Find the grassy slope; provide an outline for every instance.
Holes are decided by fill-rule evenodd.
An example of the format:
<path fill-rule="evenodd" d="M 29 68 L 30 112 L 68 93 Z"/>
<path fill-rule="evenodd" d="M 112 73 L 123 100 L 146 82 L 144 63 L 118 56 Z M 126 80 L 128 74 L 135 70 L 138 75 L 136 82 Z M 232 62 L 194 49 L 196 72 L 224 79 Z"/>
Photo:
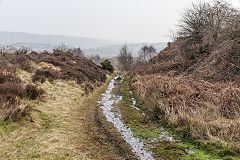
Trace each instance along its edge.
<path fill-rule="evenodd" d="M 73 81 L 66 81 L 58 80 L 50 83 L 48 81 L 43 84 L 38 83 L 38 87 L 44 89 L 46 92 L 46 97 L 41 101 L 37 100 L 28 102 L 30 105 L 34 105 L 34 109 L 31 114 L 22 121 L 18 123 L 8 122 L 0 122 L 0 155 L 1 155 L 0 159 L 103 159 L 108 153 L 103 149 L 101 144 L 95 142 L 93 138 L 89 134 L 88 125 L 94 124 L 92 117 L 91 108 L 96 108 L 97 106 L 96 100 L 100 100 L 102 94 L 106 89 L 108 83 L 111 78 L 109 76 L 106 83 L 100 87 L 97 87 L 94 92 L 87 97 L 83 97 L 81 93 L 84 93 L 83 87 L 77 84 Z M 25 82 L 30 83 L 32 75 L 24 71 L 19 71 L 19 76 Z M 41 64 L 38 68 L 44 67 L 47 64 Z M 110 149 L 114 146 L 105 146 Z"/>
<path fill-rule="evenodd" d="M 148 148 L 152 150 L 156 159 L 160 159 L 162 158 L 167 160 L 188 159 L 206 160 L 210 159 L 212 160 L 227 159 L 231 160 L 232 159 L 239 159 L 236 157 L 232 157 L 227 154 L 223 154 L 228 151 L 228 147 L 224 148 L 216 148 L 215 146 L 208 143 L 204 143 L 207 145 L 203 145 L 203 143 L 198 143 L 184 139 L 181 140 L 185 143 L 184 144 L 180 144 L 163 140 L 148 144 Z M 123 97 L 123 100 L 120 102 L 119 107 L 122 113 L 123 119 L 133 131 L 134 135 L 145 141 L 148 139 L 157 138 L 162 131 L 161 127 L 157 121 L 153 121 L 149 119 L 144 117 L 140 112 L 135 109 L 131 107 L 132 101 L 129 93 L 130 87 L 126 79 L 120 87 L 120 93 Z M 137 100 L 137 107 L 144 111 L 144 103 L 138 98 L 135 93 L 135 97 Z M 195 154 L 186 154 L 183 150 L 188 149 L 196 150 Z M 216 152 L 222 153 L 223 156 L 216 155 Z M 170 132 L 174 132 L 174 130 L 170 130 Z"/>

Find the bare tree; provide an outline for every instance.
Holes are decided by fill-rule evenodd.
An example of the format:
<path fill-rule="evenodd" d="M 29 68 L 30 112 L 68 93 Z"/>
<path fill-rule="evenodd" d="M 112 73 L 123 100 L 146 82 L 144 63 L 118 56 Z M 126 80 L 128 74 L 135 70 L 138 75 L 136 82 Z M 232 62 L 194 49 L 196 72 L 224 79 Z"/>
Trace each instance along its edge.
<path fill-rule="evenodd" d="M 211 3 L 212 2 L 200 2 L 196 4 L 192 4 L 191 8 L 186 9 L 181 18 L 179 27 L 180 27 L 179 35 L 185 37 L 190 37 L 197 41 L 201 41 L 203 37 L 208 37 L 213 38 L 214 41 L 218 39 L 220 34 L 222 33 L 224 29 L 226 29 L 227 25 L 232 18 L 236 13 L 236 11 L 230 4 L 223 0 L 216 0 Z"/>
<path fill-rule="evenodd" d="M 63 43 L 61 43 L 53 50 L 57 50 L 66 51 L 70 48 L 68 46 Z"/>
<path fill-rule="evenodd" d="M 208 10 L 209 6 L 209 4 L 204 2 L 200 2 L 199 4 L 192 4 L 192 7 L 185 10 L 180 21 L 180 26 L 179 24 L 180 31 L 177 33 L 181 36 L 185 37 L 189 37 L 190 36 L 195 38 L 196 39 L 201 39 L 202 37 L 201 32 L 204 28 L 205 26 L 204 22 L 205 10 Z"/>
<path fill-rule="evenodd" d="M 28 53 L 28 49 L 25 47 L 23 46 L 19 49 L 15 49 L 17 50 L 13 53 L 19 55 L 23 55 Z"/>
<path fill-rule="evenodd" d="M 145 64 L 149 63 L 150 59 L 152 59 L 155 55 L 156 57 L 157 52 L 156 48 L 152 45 L 143 45 L 138 54 L 138 62 L 144 64 Z"/>
<path fill-rule="evenodd" d="M 130 52 L 127 45 L 124 45 L 120 50 L 120 55 L 118 57 L 119 64 L 121 69 L 125 71 L 128 71 L 132 69 L 133 65 L 133 58 L 131 50 Z"/>
<path fill-rule="evenodd" d="M 82 48 L 75 48 L 67 50 L 73 53 L 75 57 L 79 56 L 80 57 L 84 57 L 84 54 L 82 50 L 80 49 Z"/>
<path fill-rule="evenodd" d="M 83 51 L 82 51 L 80 47 L 76 48 L 71 48 L 63 43 L 61 43 L 56 47 L 57 48 L 52 51 L 60 51 L 67 52 L 73 54 L 73 56 L 78 57 L 76 56 L 83 57 L 85 56 Z"/>
<path fill-rule="evenodd" d="M 99 65 L 101 61 L 101 57 L 97 54 L 98 55 L 92 55 L 88 58 L 96 64 Z"/>
<path fill-rule="evenodd" d="M 223 62 L 227 66 L 234 66 L 236 73 L 240 68 L 240 53 L 239 55 L 240 43 L 239 39 L 240 33 L 240 14 L 239 9 L 236 9 L 230 5 L 227 1 L 223 0 L 215 0 L 211 2 L 200 2 L 196 4 L 193 4 L 191 8 L 186 9 L 180 21 L 180 26 L 178 41 L 178 47 L 177 51 L 184 61 L 184 64 L 187 66 L 193 62 L 196 62 L 201 54 L 207 53 L 207 51 L 213 47 L 217 46 L 219 47 L 218 52 L 219 50 L 218 60 Z"/>

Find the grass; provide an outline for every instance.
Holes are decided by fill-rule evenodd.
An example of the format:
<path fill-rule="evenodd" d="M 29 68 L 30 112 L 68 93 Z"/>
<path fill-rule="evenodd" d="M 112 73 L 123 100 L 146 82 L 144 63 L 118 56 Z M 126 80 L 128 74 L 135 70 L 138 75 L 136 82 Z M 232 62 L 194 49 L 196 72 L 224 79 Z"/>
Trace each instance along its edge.
<path fill-rule="evenodd" d="M 214 160 L 227 159 L 232 160 L 239 159 L 239 155 L 230 151 L 230 147 L 226 145 L 223 148 L 223 145 L 219 145 L 215 144 L 211 141 L 210 141 L 204 145 L 204 141 L 194 141 L 186 138 L 182 138 L 178 131 L 178 134 L 175 129 L 171 128 L 165 128 L 169 133 L 178 135 L 176 138 L 182 140 L 183 144 L 175 142 L 170 142 L 165 140 L 161 140 L 149 144 L 149 139 L 153 139 L 158 137 L 163 131 L 158 120 L 153 120 L 151 115 L 148 114 L 148 117 L 145 117 L 140 113 L 142 111 L 147 112 L 144 102 L 138 97 L 136 93 L 133 94 L 137 102 L 136 107 L 140 108 L 140 112 L 135 109 L 131 107 L 132 101 L 129 93 L 130 87 L 128 81 L 124 80 L 122 84 L 118 84 L 120 88 L 120 93 L 123 97 L 122 101 L 118 105 L 120 109 L 124 122 L 133 130 L 134 136 L 139 137 L 143 141 L 147 142 L 147 148 L 152 150 L 153 154 L 156 159 L 160 158 L 168 160 L 193 160 Z M 192 154 L 187 154 L 185 150 L 193 150 L 196 151 Z"/>
<path fill-rule="evenodd" d="M 162 129 L 158 129 L 154 128 L 156 129 L 151 129 L 147 127 L 143 128 L 136 128 L 130 127 L 135 131 L 134 136 L 139 137 L 139 138 L 144 140 L 145 139 L 151 139 L 158 138 L 160 134 L 161 134 L 163 130 Z"/>
<path fill-rule="evenodd" d="M 29 100 L 28 104 L 35 107 L 27 119 L 18 124 L 13 123 L 9 121 L 4 122 L 0 122 L 0 152 L 1 158 L 6 159 L 57 159 L 55 160 L 64 159 L 103 159 L 106 150 L 102 149 L 102 145 L 96 145 L 96 141 L 91 140 L 85 125 L 94 124 L 93 120 L 90 116 L 90 105 L 94 108 L 98 106 L 97 101 L 101 99 L 101 94 L 105 91 L 112 76 L 108 76 L 108 80 L 102 86 L 98 87 L 94 86 L 95 88 L 94 92 L 87 97 L 82 95 L 84 91 L 81 86 L 74 81 L 66 81 L 58 80 L 51 82 L 46 82 L 43 84 L 39 83 L 35 84 L 46 91 L 45 98 L 43 100 Z M 33 73 L 29 73 L 22 71 L 21 79 L 25 82 L 28 81 Z"/>
<path fill-rule="evenodd" d="M 9 61 L 14 67 L 14 76 L 18 77 L 22 82 L 23 88 L 27 88 L 28 96 L 26 99 L 21 97 L 17 100 L 22 100 L 19 109 L 24 109 L 25 106 L 30 107 L 26 115 L 15 123 L 11 121 L 0 121 L 0 159 L 86 159 L 103 159 L 106 150 L 102 149 L 102 145 L 96 145 L 96 142 L 89 137 L 86 124 L 97 123 L 91 118 L 90 112 L 94 113 L 98 105 L 97 101 L 105 91 L 108 84 L 112 77 L 110 75 L 106 80 L 106 73 L 99 67 L 84 57 L 69 57 L 59 53 L 49 54 L 37 54 L 34 53 L 26 55 L 18 56 L 13 55 L 9 55 Z M 45 83 L 32 83 L 32 78 L 36 71 L 51 67 L 53 71 L 61 73 L 61 78 L 55 78 L 51 83 L 47 79 Z M 33 93 L 37 89 L 41 89 L 45 90 L 45 94 L 40 97 Z M 89 94 L 87 97 L 85 93 L 86 89 Z M 23 60 L 27 60 L 27 66 Z M 18 58 L 16 64 L 15 63 L 15 58 Z M 90 106 L 95 110 L 90 110 Z M 12 87 L 16 90 L 19 88 Z M 21 62 L 24 62 L 20 67 Z M 93 148 L 97 148 L 95 151 Z"/>
<path fill-rule="evenodd" d="M 40 112 L 39 115 L 39 117 L 42 121 L 41 126 L 46 129 L 49 129 L 50 128 L 53 121 L 51 117 L 47 114 L 42 112 Z"/>
<path fill-rule="evenodd" d="M 37 64 L 37 68 L 40 69 L 46 68 L 50 68 L 56 71 L 61 71 L 61 68 L 57 67 L 52 64 L 44 62 L 41 62 L 41 64 L 40 62 L 38 66 Z"/>
<path fill-rule="evenodd" d="M 5 135 L 5 134 L 8 135 L 14 131 L 18 128 L 17 125 L 9 121 L 0 121 L 0 136 Z"/>
<path fill-rule="evenodd" d="M 233 109 L 240 105 L 235 102 L 238 102 L 235 97 L 237 93 L 235 86 L 229 88 L 229 84 L 213 83 L 179 77 L 180 78 L 175 78 L 159 75 L 145 75 L 132 80 L 133 81 L 132 86 L 135 90 L 135 96 L 141 99 L 142 104 L 140 108 L 147 112 L 151 119 L 157 123 L 162 125 L 177 136 L 184 141 L 189 141 L 199 148 L 210 154 L 215 155 L 222 158 L 230 156 L 240 158 L 240 145 L 238 140 L 239 138 L 239 118 L 228 119 L 221 114 L 221 107 L 226 106 Z"/>

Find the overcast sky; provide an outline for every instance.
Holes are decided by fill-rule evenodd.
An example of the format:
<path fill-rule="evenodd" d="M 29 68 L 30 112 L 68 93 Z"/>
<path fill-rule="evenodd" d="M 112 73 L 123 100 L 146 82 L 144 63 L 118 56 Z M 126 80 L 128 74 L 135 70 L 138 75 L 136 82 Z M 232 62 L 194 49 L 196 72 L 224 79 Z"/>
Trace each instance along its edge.
<path fill-rule="evenodd" d="M 169 41 L 170 30 L 174 30 L 179 18 L 179 13 L 193 2 L 197 2 L 199 0 L 0 0 L 0 31 L 15 31 L 45 34 L 55 34 L 97 38 L 113 40 L 119 40 L 129 42 L 152 42 Z M 231 0 L 235 7 L 240 7 L 240 2 L 237 0 Z"/>

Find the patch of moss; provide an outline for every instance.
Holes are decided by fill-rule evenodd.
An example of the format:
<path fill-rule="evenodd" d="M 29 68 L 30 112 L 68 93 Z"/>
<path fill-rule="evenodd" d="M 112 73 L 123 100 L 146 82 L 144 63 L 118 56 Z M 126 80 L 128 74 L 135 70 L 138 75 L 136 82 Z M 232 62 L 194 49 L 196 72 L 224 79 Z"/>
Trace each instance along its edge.
<path fill-rule="evenodd" d="M 152 149 L 154 153 L 155 158 L 156 157 L 160 157 L 165 160 L 180 160 L 182 156 L 183 157 L 186 154 L 184 148 L 179 147 L 178 145 L 173 142 L 163 141 L 158 141 L 160 142 L 153 143 L 153 145 Z"/>
<path fill-rule="evenodd" d="M 140 126 L 142 127 L 143 123 L 144 125 L 145 123 L 146 125 L 144 116 L 138 111 L 134 108 L 132 106 L 132 100 L 130 96 L 129 90 L 129 86 L 126 80 L 124 80 L 121 85 L 120 92 L 119 94 L 121 94 L 123 98 L 121 102 L 118 105 L 118 106 L 121 111 L 123 120 L 133 129 Z"/>
<path fill-rule="evenodd" d="M 42 112 L 40 112 L 39 115 L 39 117 L 42 121 L 41 126 L 46 129 L 49 129 L 50 128 L 53 121 L 51 117 L 47 114 Z"/>
<path fill-rule="evenodd" d="M 0 121 L 0 136 L 4 134 L 8 135 L 12 132 L 17 129 L 17 124 L 16 126 L 13 122 L 7 121 Z"/>
<path fill-rule="evenodd" d="M 32 73 L 33 70 L 32 70 L 31 66 L 25 65 L 21 67 L 23 68 L 22 69 L 29 73 Z"/>
<path fill-rule="evenodd" d="M 167 128 L 166 128 L 168 131 L 178 136 L 179 139 L 184 142 L 193 146 L 204 153 L 205 156 L 203 157 L 206 157 L 206 155 L 211 156 L 211 155 L 215 157 L 215 159 L 224 159 L 230 157 L 234 159 L 233 157 L 237 158 L 235 159 L 240 159 L 240 148 L 239 144 L 230 143 L 222 140 L 222 141 L 203 140 L 194 140 L 189 136 L 185 136 L 188 135 L 188 129 L 184 128 L 185 127 L 179 128 L 174 128 L 170 126 Z M 199 153 L 199 157 L 201 155 L 200 152 L 196 152 Z"/>
<path fill-rule="evenodd" d="M 225 158 L 232 157 L 236 157 L 236 158 L 240 159 L 240 149 L 236 147 L 233 146 L 235 146 L 234 144 L 230 144 L 222 141 L 217 141 L 203 140 L 199 140 L 197 141 L 193 141 L 194 144 L 198 146 L 198 147 L 203 149 L 207 152 L 214 154 L 224 159 Z"/>
<path fill-rule="evenodd" d="M 132 127 L 130 128 L 134 131 L 134 135 L 135 137 L 139 137 L 141 139 L 151 139 L 158 138 L 162 131 L 161 129 L 150 129 L 146 127 L 142 128 L 138 127 L 134 128 Z"/>
<path fill-rule="evenodd" d="M 119 82 L 123 79 L 120 77 L 119 77 L 115 80 L 118 82 Z"/>

